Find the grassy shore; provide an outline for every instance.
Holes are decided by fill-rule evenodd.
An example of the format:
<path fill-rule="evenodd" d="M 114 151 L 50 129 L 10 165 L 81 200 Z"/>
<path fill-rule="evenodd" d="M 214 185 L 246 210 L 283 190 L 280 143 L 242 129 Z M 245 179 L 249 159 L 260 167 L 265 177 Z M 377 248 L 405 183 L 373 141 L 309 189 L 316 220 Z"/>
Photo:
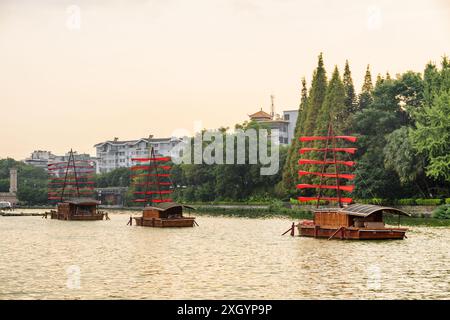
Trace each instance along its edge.
<path fill-rule="evenodd" d="M 269 205 L 257 207 L 259 205 L 242 205 L 242 204 L 234 206 L 229 204 L 225 205 L 213 205 L 207 204 L 197 205 L 193 205 L 196 209 L 193 214 L 198 215 L 231 217 L 254 218 L 258 218 L 262 219 L 267 218 L 286 218 L 294 220 L 307 219 L 312 219 L 313 217 L 312 212 L 307 209 L 309 208 L 299 208 L 297 207 L 292 209 L 277 205 Z M 406 217 L 402 216 L 400 223 L 404 226 L 420 226 L 443 227 L 450 227 L 450 219 L 439 219 L 428 217 Z M 130 211 L 141 211 L 143 207 L 124 207 L 122 208 L 102 208 L 103 210 L 112 211 L 121 211 L 125 210 Z M 394 225 L 398 225 L 398 217 L 386 215 L 385 220 L 386 224 Z M 40 207 L 22 207 L 20 208 L 35 209 L 50 209 L 55 207 L 44 206 Z"/>
<path fill-rule="evenodd" d="M 276 217 L 285 218 L 289 218 L 294 220 L 305 219 L 312 219 L 313 216 L 311 211 L 306 210 L 292 209 L 281 207 L 282 208 L 269 206 L 268 208 L 246 208 L 242 207 L 234 208 L 229 208 L 210 206 L 198 206 L 196 209 L 195 214 L 199 215 L 232 217 L 253 218 L 272 218 Z M 450 227 L 450 219 L 440 219 L 416 217 L 406 217 L 402 216 L 399 223 L 403 226 L 421 226 L 444 227 Z M 386 215 L 385 222 L 390 225 L 398 225 L 398 217 Z"/>

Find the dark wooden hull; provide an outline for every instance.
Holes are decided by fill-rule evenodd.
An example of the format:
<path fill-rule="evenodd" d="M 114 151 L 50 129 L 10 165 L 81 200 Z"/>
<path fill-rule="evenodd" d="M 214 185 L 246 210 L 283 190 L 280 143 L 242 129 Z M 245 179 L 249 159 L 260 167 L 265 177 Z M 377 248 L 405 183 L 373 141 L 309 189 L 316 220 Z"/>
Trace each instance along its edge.
<path fill-rule="evenodd" d="M 346 228 L 332 227 L 328 228 L 319 226 L 307 226 L 298 224 L 297 226 L 300 236 L 320 238 L 327 238 L 347 240 L 401 240 L 405 238 L 407 229 L 403 228 L 394 228 L 372 229 L 350 227 Z"/>
<path fill-rule="evenodd" d="M 52 219 L 72 221 L 90 221 L 103 220 L 104 216 L 104 214 L 102 213 L 98 213 L 90 215 L 66 215 L 62 213 L 55 212 L 51 212 L 50 214 Z"/>
<path fill-rule="evenodd" d="M 153 218 L 135 217 L 134 219 L 137 226 L 152 227 L 158 227 L 162 228 L 167 227 L 173 227 L 177 228 L 182 227 L 193 227 L 195 222 L 195 217 L 168 218 Z"/>

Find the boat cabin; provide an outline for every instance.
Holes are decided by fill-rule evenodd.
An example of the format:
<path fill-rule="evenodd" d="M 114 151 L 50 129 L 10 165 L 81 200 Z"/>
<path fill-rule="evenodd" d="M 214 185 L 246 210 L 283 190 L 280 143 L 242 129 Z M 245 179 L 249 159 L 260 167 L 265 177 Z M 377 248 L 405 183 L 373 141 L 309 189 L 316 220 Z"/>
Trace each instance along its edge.
<path fill-rule="evenodd" d="M 134 218 L 138 226 L 161 227 L 193 227 L 195 222 L 195 217 L 187 217 L 183 216 L 183 209 L 195 209 L 192 207 L 187 205 L 183 205 L 173 202 L 165 202 L 163 203 L 155 204 L 151 206 L 144 207 L 142 216 Z"/>
<path fill-rule="evenodd" d="M 57 210 L 51 210 L 51 219 L 68 220 L 102 220 L 104 215 L 103 212 L 98 211 L 97 206 L 101 203 L 95 199 L 83 198 L 79 198 L 73 199 L 66 200 L 57 204 Z"/>

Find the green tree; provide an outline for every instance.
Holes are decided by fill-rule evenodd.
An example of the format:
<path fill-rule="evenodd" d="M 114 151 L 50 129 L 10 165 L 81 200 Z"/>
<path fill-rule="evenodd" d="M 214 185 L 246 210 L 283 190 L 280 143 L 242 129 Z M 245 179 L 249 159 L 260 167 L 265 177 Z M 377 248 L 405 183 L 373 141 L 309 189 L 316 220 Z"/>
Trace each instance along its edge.
<path fill-rule="evenodd" d="M 324 67 L 323 57 L 321 52 L 318 59 L 318 66 L 314 72 L 311 87 L 309 93 L 308 101 L 305 109 L 306 113 L 304 122 L 302 125 L 302 129 L 301 133 L 304 135 L 311 135 L 315 131 L 317 116 L 320 111 L 322 107 L 323 102 L 325 98 L 327 86 L 327 80 L 326 71 Z"/>
<path fill-rule="evenodd" d="M 293 139 L 287 153 L 287 158 L 284 165 L 283 169 L 281 193 L 287 195 L 293 196 L 296 192 L 296 188 L 298 173 L 298 164 L 300 144 L 299 138 L 301 134 L 306 112 L 307 102 L 308 97 L 307 96 L 306 80 L 303 77 L 302 81 L 301 98 L 297 120 Z"/>
<path fill-rule="evenodd" d="M 47 174 L 44 169 L 23 163 L 10 158 L 0 160 L 0 181 L 8 181 L 7 188 L 2 187 L 3 191 L 9 191 L 9 170 L 14 167 L 18 169 L 18 190 L 17 195 L 19 202 L 29 205 L 38 205 L 47 203 Z"/>
<path fill-rule="evenodd" d="M 333 124 L 334 132 L 337 133 L 342 133 L 343 127 L 348 114 L 346 108 L 345 101 L 346 103 L 346 93 L 344 85 L 340 77 L 337 65 L 334 69 L 331 79 L 327 87 L 325 98 L 317 118 L 316 124 L 315 135 L 326 135 L 328 126 L 330 122 Z"/>
<path fill-rule="evenodd" d="M 426 174 L 435 179 L 443 179 L 450 183 L 450 89 L 435 95 L 432 104 L 423 108 L 416 116 L 416 128 L 411 133 L 413 144 L 419 153 L 425 155 L 429 161 L 429 163 L 426 168 Z"/>
<path fill-rule="evenodd" d="M 386 141 L 387 143 L 383 150 L 384 154 L 384 163 L 387 170 L 395 171 L 398 176 L 403 187 L 413 184 L 417 187 L 421 197 L 426 197 L 430 196 L 430 192 L 428 189 L 428 185 L 425 179 L 424 173 L 425 159 L 421 156 L 416 154 L 416 151 L 412 144 L 409 133 L 410 128 L 405 125 L 388 135 Z"/>
<path fill-rule="evenodd" d="M 371 75 L 370 71 L 370 67 L 368 64 L 366 71 L 364 79 L 364 81 L 361 92 L 359 96 L 359 110 L 362 110 L 368 107 L 373 101 L 373 97 L 372 95 L 373 91 L 373 87 Z"/>
<path fill-rule="evenodd" d="M 358 107 L 357 95 L 356 94 L 352 78 L 349 64 L 348 60 L 346 60 L 343 77 L 343 83 L 345 90 L 345 101 L 346 113 L 351 114 L 355 113 L 357 111 Z"/>

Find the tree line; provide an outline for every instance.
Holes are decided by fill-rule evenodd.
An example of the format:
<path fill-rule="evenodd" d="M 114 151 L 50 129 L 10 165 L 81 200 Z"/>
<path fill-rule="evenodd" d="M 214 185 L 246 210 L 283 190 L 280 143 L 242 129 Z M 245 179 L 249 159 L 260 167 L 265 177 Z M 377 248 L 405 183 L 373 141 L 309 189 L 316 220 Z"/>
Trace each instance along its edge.
<path fill-rule="evenodd" d="M 261 164 L 244 164 L 210 165 L 205 163 L 173 165 L 172 177 L 175 187 L 175 200 L 188 202 L 205 201 L 264 201 L 275 198 L 286 200 L 302 195 L 310 195 L 313 191 L 300 191 L 295 187 L 300 181 L 308 183 L 318 181 L 307 176 L 300 179 L 298 173 L 301 168 L 298 163 L 301 156 L 317 158 L 318 154 L 299 155 L 299 149 L 304 146 L 297 138 L 307 135 L 326 135 L 329 123 L 332 123 L 335 134 L 353 135 L 359 137 L 355 145 L 357 151 L 351 158 L 357 163 L 353 171 L 356 175 L 354 197 L 359 199 L 378 198 L 388 199 L 401 198 L 442 198 L 450 196 L 450 64 L 447 57 L 443 57 L 439 64 L 431 63 L 426 64 L 423 72 L 408 71 L 393 77 L 389 74 L 377 75 L 374 82 L 368 65 L 361 90 L 357 94 L 352 78 L 349 61 L 345 62 L 342 75 L 336 65 L 329 78 L 321 53 L 309 88 L 304 77 L 301 82 L 299 110 L 295 131 L 295 138 L 289 147 L 280 147 L 280 169 L 277 174 L 263 177 L 260 173 Z M 0 192 L 7 192 L 9 188 L 9 168 L 15 165 L 19 170 L 19 201 L 30 204 L 43 204 L 47 202 L 47 176 L 44 170 L 10 159 L 2 159 L 0 163 Z M 97 187 L 130 186 L 130 169 L 122 168 L 108 173 L 94 176 Z M 236 129 L 267 129 L 264 125 L 251 121 L 235 125 Z M 223 136 L 230 135 L 228 128 L 217 129 Z M 203 141 L 204 148 L 211 143 Z M 132 198 L 131 187 L 128 198 Z M 331 172 L 332 168 L 325 168 Z"/>
<path fill-rule="evenodd" d="M 288 196 L 297 196 L 299 150 L 302 146 L 297 137 L 305 135 L 326 135 L 328 123 L 332 123 L 336 134 L 353 135 L 359 137 L 356 145 L 358 149 L 352 160 L 356 161 L 355 198 L 384 198 L 388 199 L 418 197 L 422 198 L 449 197 L 450 175 L 450 69 L 448 57 L 443 57 L 439 67 L 430 62 L 426 65 L 423 73 L 408 71 L 393 78 L 389 73 L 377 76 L 374 86 L 369 65 L 367 67 L 361 92 L 356 94 L 348 61 L 346 61 L 342 78 L 336 66 L 328 82 L 322 55 L 320 53 L 317 67 L 314 72 L 311 87 L 307 89 L 305 80 L 302 81 L 301 100 L 295 134 L 296 138 L 289 150 L 283 173 L 280 189 Z M 305 178 L 306 182 L 311 182 L 312 178 Z"/>

